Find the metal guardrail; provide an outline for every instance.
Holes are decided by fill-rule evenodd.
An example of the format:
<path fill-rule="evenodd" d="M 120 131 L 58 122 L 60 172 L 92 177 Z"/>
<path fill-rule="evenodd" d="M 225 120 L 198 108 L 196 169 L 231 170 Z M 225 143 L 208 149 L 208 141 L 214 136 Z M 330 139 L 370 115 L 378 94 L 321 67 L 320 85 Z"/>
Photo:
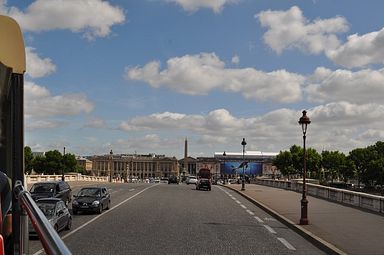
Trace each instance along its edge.
<path fill-rule="evenodd" d="M 24 188 L 19 180 L 14 187 L 14 195 L 21 205 L 26 211 L 30 219 L 35 230 L 39 237 L 45 251 L 50 255 L 70 255 L 71 253 L 55 230 L 42 212 L 38 207 L 34 201 L 29 193 Z"/>

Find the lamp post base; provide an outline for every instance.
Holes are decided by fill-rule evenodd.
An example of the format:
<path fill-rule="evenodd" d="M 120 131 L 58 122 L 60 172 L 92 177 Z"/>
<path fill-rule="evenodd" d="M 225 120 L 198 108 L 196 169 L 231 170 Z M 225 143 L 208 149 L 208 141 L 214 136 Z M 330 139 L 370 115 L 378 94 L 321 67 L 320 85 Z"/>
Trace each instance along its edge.
<path fill-rule="evenodd" d="M 242 182 L 242 186 L 241 190 L 244 191 L 245 189 L 245 183 L 243 179 Z"/>
<path fill-rule="evenodd" d="M 300 225 L 308 225 L 309 223 L 308 216 L 307 218 L 308 208 L 308 200 L 305 198 L 304 197 L 301 201 L 301 212 Z"/>

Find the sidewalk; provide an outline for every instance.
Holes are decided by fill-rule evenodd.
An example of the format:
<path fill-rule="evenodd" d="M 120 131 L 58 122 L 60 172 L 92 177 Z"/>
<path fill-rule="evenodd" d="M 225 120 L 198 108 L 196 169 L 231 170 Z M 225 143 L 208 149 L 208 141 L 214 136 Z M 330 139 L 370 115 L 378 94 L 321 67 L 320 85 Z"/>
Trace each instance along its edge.
<path fill-rule="evenodd" d="M 292 191 L 254 184 L 245 184 L 245 191 L 241 191 L 241 185 L 237 184 L 229 184 L 224 186 L 237 192 L 268 212 L 316 245 L 324 250 L 329 254 L 372 255 L 384 254 L 384 216 L 325 200 L 316 198 L 311 196 L 307 196 L 308 202 L 308 213 L 309 225 L 299 225 L 300 215 L 300 201 L 303 194 Z"/>

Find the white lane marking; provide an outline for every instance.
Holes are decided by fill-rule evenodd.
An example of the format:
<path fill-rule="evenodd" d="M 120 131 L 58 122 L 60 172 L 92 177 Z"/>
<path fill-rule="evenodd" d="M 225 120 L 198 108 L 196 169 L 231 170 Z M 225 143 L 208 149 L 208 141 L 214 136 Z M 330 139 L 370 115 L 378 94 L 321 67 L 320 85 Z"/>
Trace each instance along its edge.
<path fill-rule="evenodd" d="M 236 201 L 236 203 L 240 204 L 242 203 L 238 200 L 234 200 Z"/>
<path fill-rule="evenodd" d="M 236 198 L 232 196 L 231 198 L 234 200 L 236 200 Z"/>
<path fill-rule="evenodd" d="M 247 209 L 247 207 L 245 205 L 241 204 L 239 204 L 243 209 Z"/>
<path fill-rule="evenodd" d="M 256 216 L 253 217 L 260 223 L 261 223 L 265 222 L 263 220 Z"/>
<path fill-rule="evenodd" d="M 97 216 L 80 226 L 72 231 L 68 233 L 62 237 L 60 238 L 63 240 L 68 237 L 82 229 L 99 218 L 109 213 L 113 210 L 130 200 L 135 197 L 147 190 L 158 185 L 159 184 L 151 186 L 150 186 L 135 194 L 128 198 L 124 200 L 118 204 L 112 207 L 108 210 L 101 214 Z M 37 255 L 42 253 L 43 251 L 44 253 L 44 249 L 42 249 L 33 254 L 33 255 Z"/>
<path fill-rule="evenodd" d="M 248 209 L 246 210 L 248 214 L 249 212 L 250 215 L 254 215 L 254 214 L 251 210 Z"/>
<path fill-rule="evenodd" d="M 289 250 L 296 250 L 295 247 L 294 247 L 287 241 L 283 238 L 277 238 L 280 242 L 284 244 Z"/>
<path fill-rule="evenodd" d="M 273 218 L 269 218 L 268 217 L 264 218 L 264 220 L 269 221 L 277 221 L 277 220 Z"/>
<path fill-rule="evenodd" d="M 267 225 L 263 225 L 270 233 L 275 234 L 276 234 L 276 231 L 269 226 Z"/>
<path fill-rule="evenodd" d="M 132 188 L 130 189 L 128 190 L 130 191 L 134 191 L 136 189 Z"/>

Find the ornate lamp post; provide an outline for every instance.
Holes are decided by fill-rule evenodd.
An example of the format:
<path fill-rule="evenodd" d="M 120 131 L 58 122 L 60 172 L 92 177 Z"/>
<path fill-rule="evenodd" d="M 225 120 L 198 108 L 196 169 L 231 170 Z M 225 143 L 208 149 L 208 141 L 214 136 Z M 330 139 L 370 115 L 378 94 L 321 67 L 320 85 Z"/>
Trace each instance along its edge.
<path fill-rule="evenodd" d="M 65 181 L 64 168 L 64 164 L 62 167 L 62 181 Z M 64 146 L 63 155 L 63 159 L 65 159 L 65 149 L 66 149 Z"/>
<path fill-rule="evenodd" d="M 242 161 L 243 169 L 242 185 L 242 186 L 241 190 L 244 191 L 245 189 L 245 163 L 244 159 L 245 147 L 247 143 L 246 142 L 244 137 L 241 143 L 241 144 L 243 147 L 243 163 Z"/>
<path fill-rule="evenodd" d="M 111 148 L 110 154 L 110 158 L 109 171 L 109 182 L 112 182 L 112 178 L 113 174 L 112 172 L 112 168 L 113 164 L 112 166 L 113 160 L 113 152 Z"/>
<path fill-rule="evenodd" d="M 226 181 L 225 174 L 225 163 L 226 153 L 224 150 L 223 155 L 223 166 L 222 175 L 221 173 L 223 180 L 223 184 L 225 184 L 225 179 Z"/>
<path fill-rule="evenodd" d="M 306 187 L 306 176 L 307 172 L 306 159 L 306 135 L 307 127 L 311 122 L 309 118 L 306 114 L 307 113 L 304 109 L 302 117 L 299 119 L 298 123 L 302 126 L 303 138 L 303 148 L 304 152 L 303 167 L 303 187 L 301 203 L 301 212 L 300 225 L 308 225 L 309 223 L 307 213 L 308 215 L 308 201 L 306 197 L 307 188 Z"/>

